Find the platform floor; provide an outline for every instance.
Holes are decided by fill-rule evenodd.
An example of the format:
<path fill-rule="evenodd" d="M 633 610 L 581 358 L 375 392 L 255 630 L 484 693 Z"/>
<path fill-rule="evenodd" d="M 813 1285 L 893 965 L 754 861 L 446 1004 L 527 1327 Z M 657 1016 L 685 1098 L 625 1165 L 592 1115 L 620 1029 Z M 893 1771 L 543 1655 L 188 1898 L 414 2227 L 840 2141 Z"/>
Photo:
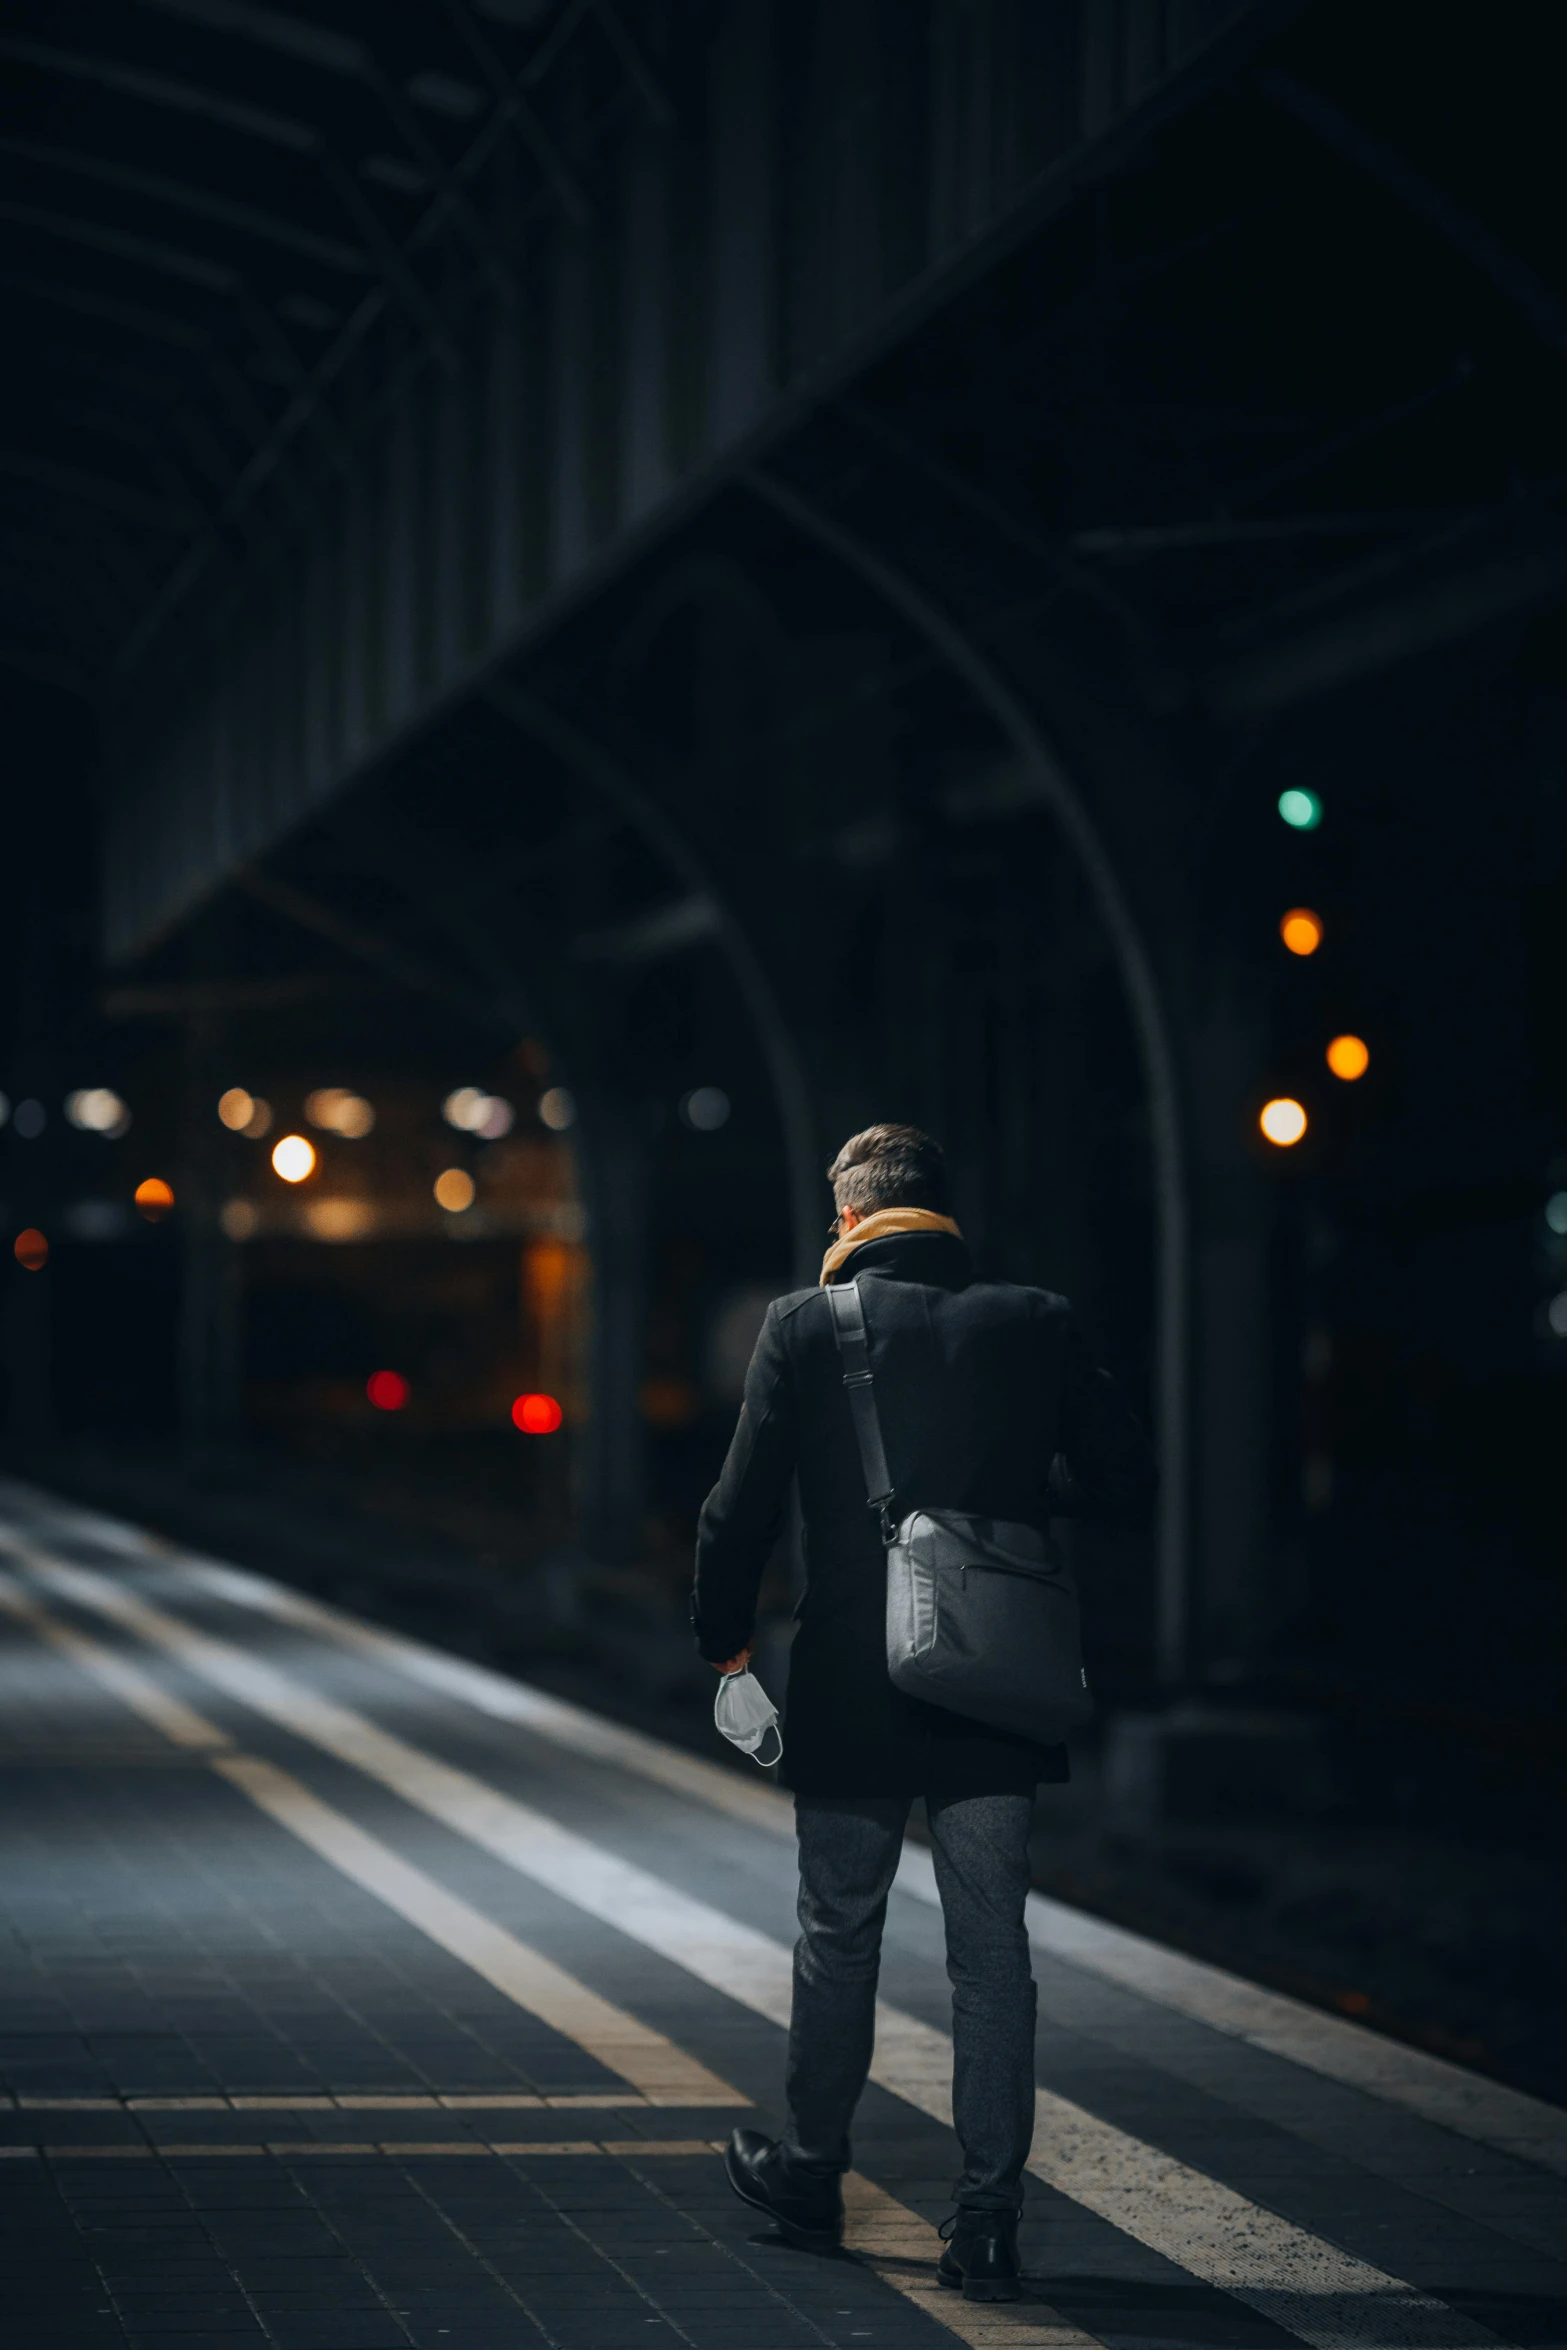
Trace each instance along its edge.
<path fill-rule="evenodd" d="M 0 2340 L 8 2350 L 75 2344 L 182 2350 L 265 2342 L 284 2350 L 616 2350 L 666 2340 L 702 2350 L 951 2350 L 951 2344 L 1447 2350 L 1475 2344 L 1567 2345 L 1567 2114 L 1034 1896 L 1030 1912 L 1040 1993 L 1038 2120 L 1023 2239 L 1030 2294 L 1012 2309 L 973 2309 L 932 2282 L 955 2155 L 949 2120 L 948 1996 L 929 1859 L 911 1843 L 889 1910 L 876 2067 L 857 2131 L 848 2249 L 835 2259 L 790 2252 L 728 2194 L 716 2149 L 737 2120 L 775 2128 L 788 1998 L 794 1872 L 787 1801 L 768 1787 L 128 1527 L 9 1483 L 0 1487 Z"/>

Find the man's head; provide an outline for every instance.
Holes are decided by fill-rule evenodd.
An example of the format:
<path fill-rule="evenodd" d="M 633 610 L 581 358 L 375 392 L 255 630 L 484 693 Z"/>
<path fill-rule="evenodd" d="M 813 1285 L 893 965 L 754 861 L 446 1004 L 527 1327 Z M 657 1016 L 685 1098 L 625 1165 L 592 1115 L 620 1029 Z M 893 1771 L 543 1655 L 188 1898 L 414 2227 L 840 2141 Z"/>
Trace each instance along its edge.
<path fill-rule="evenodd" d="M 877 1124 L 854 1136 L 843 1145 L 827 1171 L 843 1230 L 880 1210 L 895 1207 L 923 1208 L 945 1216 L 951 1213 L 950 1189 L 943 1151 L 935 1141 L 916 1127 L 898 1124 Z"/>

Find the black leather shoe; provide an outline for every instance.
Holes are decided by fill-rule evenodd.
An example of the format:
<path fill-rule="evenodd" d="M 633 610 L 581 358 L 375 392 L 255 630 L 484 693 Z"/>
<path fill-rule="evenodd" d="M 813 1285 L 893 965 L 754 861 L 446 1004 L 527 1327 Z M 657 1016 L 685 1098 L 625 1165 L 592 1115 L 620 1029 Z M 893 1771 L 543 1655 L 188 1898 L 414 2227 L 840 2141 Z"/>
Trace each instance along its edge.
<path fill-rule="evenodd" d="M 725 2153 L 725 2167 L 730 2184 L 741 2200 L 770 2219 L 789 2243 L 803 2249 L 822 2251 L 836 2250 L 841 2242 L 844 2218 L 841 2186 L 837 2177 L 802 2178 L 787 2173 L 777 2142 L 756 2131 L 736 2128 Z"/>
<path fill-rule="evenodd" d="M 1006 2213 L 985 2211 L 959 2212 L 945 2225 L 951 2236 L 937 2266 L 939 2284 L 962 2292 L 966 2300 L 978 2302 L 1013 2301 L 1019 2297 L 1021 2286 L 1017 2252 L 1017 2217 Z"/>

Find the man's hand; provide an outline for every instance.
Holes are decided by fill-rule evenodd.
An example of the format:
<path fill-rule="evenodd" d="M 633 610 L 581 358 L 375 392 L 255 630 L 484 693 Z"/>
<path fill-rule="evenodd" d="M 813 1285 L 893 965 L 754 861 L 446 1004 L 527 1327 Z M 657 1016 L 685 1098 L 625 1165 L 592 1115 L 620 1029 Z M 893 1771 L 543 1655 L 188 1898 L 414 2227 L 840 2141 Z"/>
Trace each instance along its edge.
<path fill-rule="evenodd" d="M 753 1653 L 752 1645 L 748 1645 L 732 1659 L 714 1665 L 714 1669 L 722 1675 L 727 1676 L 742 1670 L 749 1664 Z"/>

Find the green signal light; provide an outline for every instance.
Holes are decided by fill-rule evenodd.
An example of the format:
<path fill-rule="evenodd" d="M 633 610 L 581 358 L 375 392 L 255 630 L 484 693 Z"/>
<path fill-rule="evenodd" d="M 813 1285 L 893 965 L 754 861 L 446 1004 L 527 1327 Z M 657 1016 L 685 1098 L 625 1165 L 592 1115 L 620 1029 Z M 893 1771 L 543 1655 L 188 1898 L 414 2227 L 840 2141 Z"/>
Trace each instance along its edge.
<path fill-rule="evenodd" d="M 1322 821 L 1323 807 L 1320 798 L 1312 791 L 1300 788 L 1290 788 L 1281 793 L 1277 803 L 1279 816 L 1293 829 L 1308 831 L 1316 829 Z"/>

